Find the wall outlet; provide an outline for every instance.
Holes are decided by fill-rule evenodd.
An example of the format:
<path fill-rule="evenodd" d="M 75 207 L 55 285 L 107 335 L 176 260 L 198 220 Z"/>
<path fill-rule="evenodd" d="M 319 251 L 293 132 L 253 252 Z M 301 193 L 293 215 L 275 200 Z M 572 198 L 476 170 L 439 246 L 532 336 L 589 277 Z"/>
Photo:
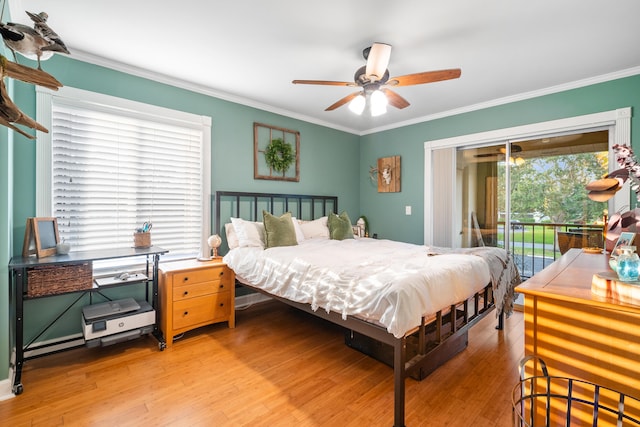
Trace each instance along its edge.
<path fill-rule="evenodd" d="M 412 207 L 410 206 L 405 206 L 405 214 L 407 215 L 411 215 L 412 213 Z"/>

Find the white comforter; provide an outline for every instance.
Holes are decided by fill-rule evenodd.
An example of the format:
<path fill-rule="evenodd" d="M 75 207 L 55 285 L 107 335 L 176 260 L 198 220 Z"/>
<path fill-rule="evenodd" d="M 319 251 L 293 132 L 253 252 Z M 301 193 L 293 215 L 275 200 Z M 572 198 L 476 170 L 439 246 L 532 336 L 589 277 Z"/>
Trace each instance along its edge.
<path fill-rule="evenodd" d="M 429 316 L 444 308 L 468 298 L 488 284 L 490 280 L 489 265 L 479 256 L 460 254 L 446 254 L 428 257 L 428 247 L 386 240 L 364 239 L 351 239 L 340 241 L 325 239 L 309 239 L 296 246 L 269 248 L 244 247 L 231 250 L 223 259 L 234 270 L 239 281 L 267 291 L 272 294 L 298 302 L 310 304 L 315 311 L 319 308 L 340 313 L 344 317 L 351 315 L 384 325 L 390 333 L 399 338 L 419 325 L 422 316 Z"/>

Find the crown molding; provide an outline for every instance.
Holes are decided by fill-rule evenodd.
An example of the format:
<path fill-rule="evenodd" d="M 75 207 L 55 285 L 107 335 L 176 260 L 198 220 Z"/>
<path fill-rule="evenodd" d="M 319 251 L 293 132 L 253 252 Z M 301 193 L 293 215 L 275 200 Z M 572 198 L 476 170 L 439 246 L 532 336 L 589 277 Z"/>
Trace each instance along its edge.
<path fill-rule="evenodd" d="M 443 118 L 471 112 L 488 108 L 530 99 L 592 85 L 640 74 L 640 66 L 614 72 L 550 87 L 496 99 L 443 112 L 397 123 L 391 126 L 374 128 L 361 133 L 361 135 L 371 134 Z"/>
<path fill-rule="evenodd" d="M 242 97 L 229 93 L 163 74 L 109 59 L 80 50 L 73 48 L 73 59 L 88 63 L 128 74 L 204 95 L 273 113 L 349 133 L 358 134 L 357 130 L 340 126 L 292 111 L 275 107 L 270 105 L 259 102 L 249 98 Z"/>
<path fill-rule="evenodd" d="M 295 119 L 349 133 L 362 136 L 395 129 L 480 110 L 543 96 L 601 83 L 640 74 L 640 67 L 635 67 L 537 90 L 500 98 L 409 120 L 395 123 L 391 125 L 373 128 L 362 131 L 337 125 L 295 112 L 279 108 L 250 99 L 159 73 L 102 57 L 79 50 L 73 49 L 73 59 L 165 84 L 208 96 Z"/>

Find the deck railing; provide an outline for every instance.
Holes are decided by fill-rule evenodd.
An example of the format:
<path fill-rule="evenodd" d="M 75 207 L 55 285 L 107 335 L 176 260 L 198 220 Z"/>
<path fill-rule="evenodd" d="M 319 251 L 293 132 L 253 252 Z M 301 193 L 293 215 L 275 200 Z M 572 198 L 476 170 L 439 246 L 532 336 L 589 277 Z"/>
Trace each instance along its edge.
<path fill-rule="evenodd" d="M 603 225 L 591 224 L 559 223 L 540 223 L 512 222 L 507 231 L 509 235 L 509 249 L 522 277 L 527 279 L 544 268 L 561 256 L 557 233 L 562 232 L 574 233 L 578 235 L 587 235 L 588 246 L 600 246 L 604 245 L 603 232 Z M 504 234 L 506 225 L 502 221 L 497 228 L 496 245 L 504 248 L 505 244 Z"/>

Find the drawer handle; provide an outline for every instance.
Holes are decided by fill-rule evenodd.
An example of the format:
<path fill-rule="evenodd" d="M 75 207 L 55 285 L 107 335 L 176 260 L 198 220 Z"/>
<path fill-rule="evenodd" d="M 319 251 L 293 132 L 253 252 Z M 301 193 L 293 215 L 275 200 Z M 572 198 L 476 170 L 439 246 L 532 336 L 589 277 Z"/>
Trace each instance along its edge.
<path fill-rule="evenodd" d="M 219 274 L 219 276 L 223 276 L 224 275 L 224 271 L 221 271 Z"/>
<path fill-rule="evenodd" d="M 220 307 L 223 307 L 224 305 L 224 303 L 220 303 Z"/>
<path fill-rule="evenodd" d="M 188 277 L 186 275 L 183 279 L 184 282 L 187 282 L 188 281 Z"/>
<path fill-rule="evenodd" d="M 187 296 L 189 292 L 188 291 L 184 291 L 183 296 Z"/>
<path fill-rule="evenodd" d="M 183 313 L 183 316 L 187 316 L 189 313 L 190 312 L 186 311 Z"/>
<path fill-rule="evenodd" d="M 224 284 L 220 284 L 219 287 L 221 289 L 225 288 L 224 287 Z"/>

